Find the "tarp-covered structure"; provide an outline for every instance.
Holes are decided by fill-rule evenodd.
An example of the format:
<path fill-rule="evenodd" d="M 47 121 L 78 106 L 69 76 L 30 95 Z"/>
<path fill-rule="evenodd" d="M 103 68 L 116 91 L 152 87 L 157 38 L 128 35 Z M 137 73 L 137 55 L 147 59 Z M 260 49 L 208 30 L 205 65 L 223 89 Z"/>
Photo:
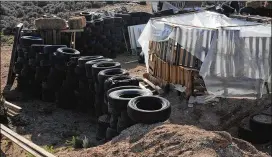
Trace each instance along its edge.
<path fill-rule="evenodd" d="M 173 39 L 178 43 L 186 50 L 203 62 L 199 73 L 203 78 L 208 92 L 218 97 L 257 97 L 262 95 L 264 91 L 264 82 L 268 82 L 271 88 L 271 24 L 267 24 L 252 22 L 236 19 L 229 18 L 222 14 L 209 11 L 201 11 L 199 12 L 189 13 L 150 19 L 137 42 L 142 46 L 148 70 L 148 61 L 149 41 L 161 41 L 168 40 L 169 38 Z M 171 55 L 167 55 L 167 61 L 171 61 Z"/>

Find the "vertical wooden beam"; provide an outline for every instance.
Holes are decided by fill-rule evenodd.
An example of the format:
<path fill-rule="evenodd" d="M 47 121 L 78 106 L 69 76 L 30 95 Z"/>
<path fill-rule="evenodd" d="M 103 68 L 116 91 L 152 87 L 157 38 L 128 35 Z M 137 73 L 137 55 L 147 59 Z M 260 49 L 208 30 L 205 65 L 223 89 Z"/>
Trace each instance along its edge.
<path fill-rule="evenodd" d="M 56 37 L 57 39 L 56 34 L 56 30 L 54 30 L 52 31 L 53 35 L 53 44 L 57 44 L 57 40 Z"/>

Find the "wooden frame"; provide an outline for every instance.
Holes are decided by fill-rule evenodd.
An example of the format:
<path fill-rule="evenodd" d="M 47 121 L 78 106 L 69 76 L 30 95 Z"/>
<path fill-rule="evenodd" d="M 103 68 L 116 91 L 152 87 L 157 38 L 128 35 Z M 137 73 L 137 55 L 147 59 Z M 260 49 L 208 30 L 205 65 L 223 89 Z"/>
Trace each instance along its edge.
<path fill-rule="evenodd" d="M 13 84 L 15 77 L 15 73 L 13 71 L 13 67 L 17 59 L 18 55 L 17 52 L 18 54 L 18 48 L 19 40 L 21 36 L 21 32 L 23 28 L 23 23 L 19 23 L 16 27 L 15 30 L 14 41 L 11 55 L 9 69 L 7 80 L 7 83 L 4 89 L 5 90 L 10 90 L 10 89 Z"/>

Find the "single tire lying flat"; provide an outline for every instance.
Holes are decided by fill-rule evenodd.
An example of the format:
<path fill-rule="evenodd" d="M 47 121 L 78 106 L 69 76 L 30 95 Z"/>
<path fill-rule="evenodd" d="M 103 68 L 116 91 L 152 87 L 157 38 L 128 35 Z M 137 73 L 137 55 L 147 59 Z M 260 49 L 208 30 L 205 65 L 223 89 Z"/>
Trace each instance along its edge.
<path fill-rule="evenodd" d="M 130 100 L 127 107 L 127 111 L 130 118 L 134 121 L 140 123 L 149 124 L 166 121 L 170 116 L 171 112 L 171 107 L 170 102 L 166 99 L 161 97 L 153 96 L 140 96 Z"/>
<path fill-rule="evenodd" d="M 250 117 L 250 129 L 255 132 L 259 134 L 265 135 L 266 136 L 271 139 L 272 139 L 270 135 L 271 135 L 272 131 L 272 116 L 268 114 L 258 113 L 260 114 L 255 114 Z"/>

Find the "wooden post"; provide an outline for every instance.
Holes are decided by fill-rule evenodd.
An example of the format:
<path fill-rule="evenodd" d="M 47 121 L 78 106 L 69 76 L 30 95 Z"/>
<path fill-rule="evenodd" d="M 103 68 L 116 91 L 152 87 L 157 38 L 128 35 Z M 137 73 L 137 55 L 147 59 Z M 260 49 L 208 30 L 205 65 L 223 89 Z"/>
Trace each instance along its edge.
<path fill-rule="evenodd" d="M 21 23 L 17 25 L 15 30 L 16 30 L 15 32 L 13 45 L 10 61 L 8 76 L 7 81 L 7 85 L 6 85 L 4 90 L 10 90 L 11 87 L 13 83 L 15 78 L 15 74 L 13 72 L 13 67 L 18 56 L 17 53 L 17 48 L 19 41 L 19 40 L 21 36 L 21 32 L 23 28 L 23 23 Z"/>

